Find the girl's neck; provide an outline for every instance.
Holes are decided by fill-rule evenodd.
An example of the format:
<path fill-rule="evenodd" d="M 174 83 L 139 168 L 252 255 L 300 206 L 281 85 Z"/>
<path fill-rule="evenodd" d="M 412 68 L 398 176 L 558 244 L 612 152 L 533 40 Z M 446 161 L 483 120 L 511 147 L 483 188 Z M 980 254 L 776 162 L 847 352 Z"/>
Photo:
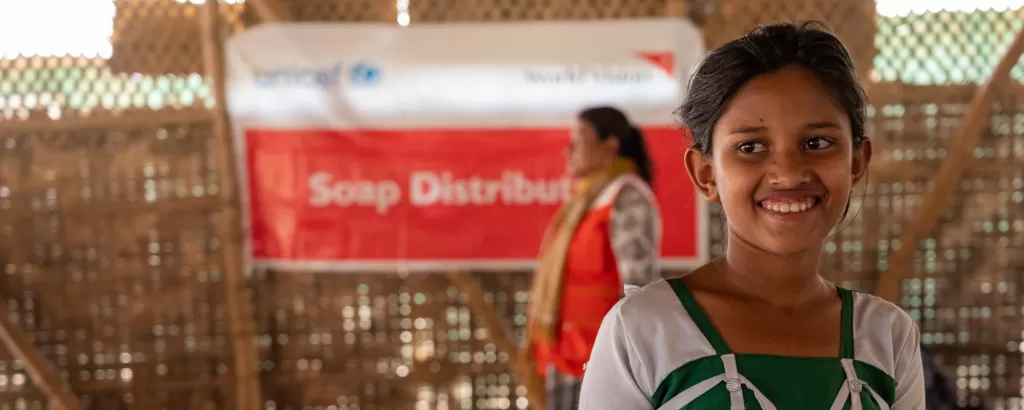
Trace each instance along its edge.
<path fill-rule="evenodd" d="M 820 260 L 820 246 L 797 254 L 779 255 L 758 248 L 730 233 L 724 257 L 717 262 L 718 268 L 724 272 L 726 282 L 741 293 L 774 306 L 783 307 L 796 307 L 822 296 L 824 292 L 831 292 L 832 287 L 819 276 L 818 271 Z"/>

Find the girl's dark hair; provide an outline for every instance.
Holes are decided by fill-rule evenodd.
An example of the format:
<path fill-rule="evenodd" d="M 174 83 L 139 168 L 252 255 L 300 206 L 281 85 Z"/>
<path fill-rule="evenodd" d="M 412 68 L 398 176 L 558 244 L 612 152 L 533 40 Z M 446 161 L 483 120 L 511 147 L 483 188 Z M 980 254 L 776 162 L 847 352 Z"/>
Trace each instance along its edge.
<path fill-rule="evenodd" d="M 613 136 L 619 140 L 619 155 L 633 160 L 637 166 L 639 177 L 649 184 L 653 182 L 653 173 L 652 164 L 641 131 L 631 124 L 629 120 L 623 112 L 613 107 L 603 106 L 587 108 L 579 113 L 578 117 L 592 126 L 601 141 Z"/>
<path fill-rule="evenodd" d="M 755 77 L 789 66 L 801 66 L 814 73 L 849 115 L 854 147 L 858 149 L 864 140 L 867 97 L 856 76 L 852 60 L 845 46 L 825 28 L 822 23 L 812 21 L 795 24 L 775 24 L 758 27 L 743 37 L 733 40 L 710 52 L 699 66 L 691 80 L 685 101 L 678 112 L 691 138 L 691 147 L 710 157 L 713 129 L 731 100 L 740 88 Z"/>

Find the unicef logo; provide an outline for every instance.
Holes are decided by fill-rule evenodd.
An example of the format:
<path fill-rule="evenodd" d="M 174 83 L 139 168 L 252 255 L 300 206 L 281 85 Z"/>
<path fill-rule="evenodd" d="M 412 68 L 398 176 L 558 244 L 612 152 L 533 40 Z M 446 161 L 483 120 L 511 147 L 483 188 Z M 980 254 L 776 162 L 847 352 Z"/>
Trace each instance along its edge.
<path fill-rule="evenodd" d="M 381 81 L 381 71 L 379 67 L 363 62 L 358 62 L 349 69 L 349 73 L 350 83 L 354 85 L 375 85 Z"/>

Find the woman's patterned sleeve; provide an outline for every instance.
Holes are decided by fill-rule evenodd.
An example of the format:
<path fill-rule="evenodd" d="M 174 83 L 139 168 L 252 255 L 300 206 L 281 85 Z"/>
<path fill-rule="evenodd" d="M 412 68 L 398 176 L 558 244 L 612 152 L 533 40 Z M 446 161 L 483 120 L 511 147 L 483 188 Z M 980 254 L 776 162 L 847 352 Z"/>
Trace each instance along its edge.
<path fill-rule="evenodd" d="M 655 206 L 646 195 L 637 188 L 626 184 L 621 190 L 613 206 L 610 221 L 610 239 L 623 285 L 644 286 L 661 278 L 657 262 L 659 246 L 659 230 L 660 219 Z"/>

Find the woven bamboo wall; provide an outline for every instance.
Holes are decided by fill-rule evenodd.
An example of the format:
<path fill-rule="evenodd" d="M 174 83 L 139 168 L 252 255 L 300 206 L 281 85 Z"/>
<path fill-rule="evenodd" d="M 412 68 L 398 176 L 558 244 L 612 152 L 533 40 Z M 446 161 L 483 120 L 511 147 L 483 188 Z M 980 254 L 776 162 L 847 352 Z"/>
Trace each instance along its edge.
<path fill-rule="evenodd" d="M 210 118 L 211 92 L 203 77 L 197 5 L 173 0 L 118 0 L 111 58 L 69 56 L 0 58 L 0 267 L 0 297 L 11 316 L 89 410 L 231 409 L 231 356 L 223 286 L 223 249 L 238 245 L 238 238 L 224 236 L 213 226 L 225 203 L 217 196 L 220 184 Z M 408 0 L 411 24 L 451 21 L 634 18 L 688 14 L 703 27 L 712 46 L 760 23 L 789 18 L 818 19 L 829 23 L 849 45 L 870 88 L 876 164 L 851 211 L 858 216 L 829 243 L 828 275 L 845 285 L 870 290 L 902 226 L 919 205 L 977 82 L 984 79 L 1024 20 L 1024 12 L 942 13 L 903 18 L 876 18 L 871 1 L 811 0 L 639 0 Z M 253 308 L 261 383 L 266 409 L 524 409 L 525 395 L 506 366 L 508 357 L 490 342 L 479 318 L 470 314 L 463 297 L 440 275 L 338 275 L 259 271 L 249 277 L 248 295 Z M 995 104 L 989 133 L 975 153 L 976 164 L 947 208 L 938 233 L 922 242 L 913 274 L 904 284 L 903 305 L 920 320 L 925 342 L 937 346 L 945 366 L 956 375 L 963 403 L 986 400 L 997 409 L 1020 409 L 1024 312 L 1024 261 L 1012 250 L 1024 244 L 1024 96 L 1017 82 Z M 289 3 L 290 12 L 300 20 L 395 21 L 396 4 L 385 0 L 302 0 Z M 527 273 L 477 275 L 490 301 L 511 324 L 523 325 L 530 279 Z M 47 408 L 47 400 L 28 379 L 23 365 L 0 348 L 0 410 Z M 256 20 L 243 4 L 223 4 L 224 33 L 239 31 Z M 721 220 L 712 206 L 712 251 L 721 251 Z M 1014 70 L 1017 81 L 1024 77 L 1024 64 Z"/>

